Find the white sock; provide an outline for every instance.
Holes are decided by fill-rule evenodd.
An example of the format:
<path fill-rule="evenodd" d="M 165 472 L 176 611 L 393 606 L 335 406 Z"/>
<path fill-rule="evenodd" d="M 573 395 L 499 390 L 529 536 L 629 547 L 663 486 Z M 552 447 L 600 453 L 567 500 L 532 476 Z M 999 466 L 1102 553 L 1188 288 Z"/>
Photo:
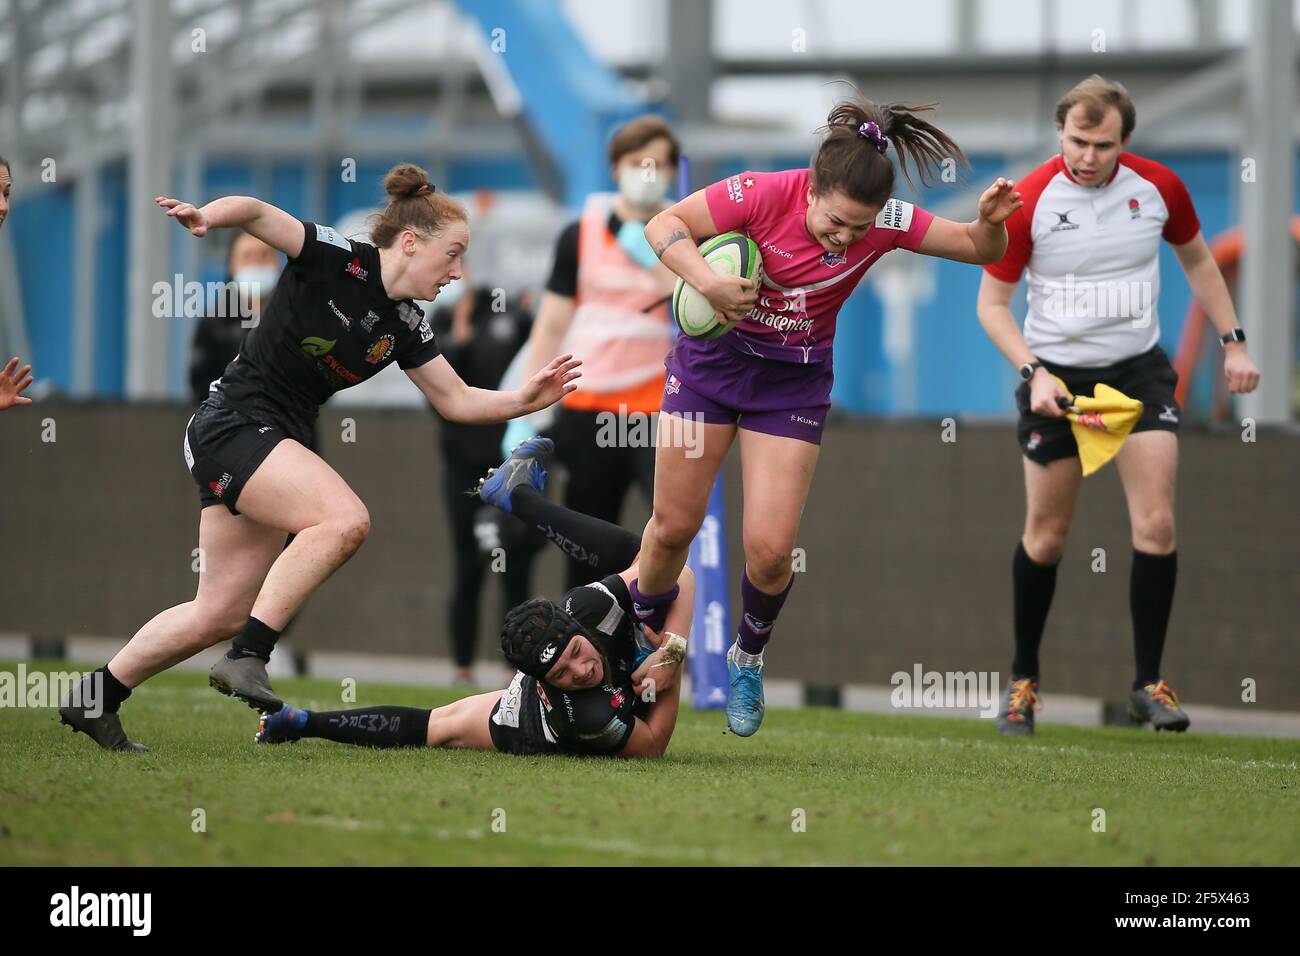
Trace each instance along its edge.
<path fill-rule="evenodd" d="M 750 654 L 741 650 L 738 642 L 733 644 L 730 653 L 731 660 L 739 667 L 754 667 L 761 666 L 763 662 L 763 653 L 754 654 Z"/>

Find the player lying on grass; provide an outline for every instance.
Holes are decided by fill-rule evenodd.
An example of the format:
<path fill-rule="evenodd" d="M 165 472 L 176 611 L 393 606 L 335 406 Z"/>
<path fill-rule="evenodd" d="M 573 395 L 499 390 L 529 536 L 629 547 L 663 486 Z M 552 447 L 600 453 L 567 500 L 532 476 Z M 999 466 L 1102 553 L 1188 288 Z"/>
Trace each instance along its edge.
<path fill-rule="evenodd" d="M 257 739 L 263 743 L 279 743 L 312 737 L 372 747 L 420 746 L 493 750 L 520 755 L 553 754 L 659 757 L 665 754 L 678 714 L 679 678 L 693 606 L 694 586 L 690 569 L 684 569 L 678 581 L 681 591 L 659 636 L 635 623 L 628 586 L 638 572 L 639 537 L 615 525 L 562 507 L 541 495 L 546 476 L 545 463 L 554 445 L 548 438 L 526 440 L 479 486 L 482 499 L 524 520 L 571 556 L 589 564 L 597 581 L 568 591 L 561 605 L 536 597 L 508 612 L 500 638 L 507 661 L 519 670 L 507 688 L 462 699 L 434 710 L 399 706 L 383 706 L 316 713 L 287 706 L 276 713 L 263 715 Z"/>

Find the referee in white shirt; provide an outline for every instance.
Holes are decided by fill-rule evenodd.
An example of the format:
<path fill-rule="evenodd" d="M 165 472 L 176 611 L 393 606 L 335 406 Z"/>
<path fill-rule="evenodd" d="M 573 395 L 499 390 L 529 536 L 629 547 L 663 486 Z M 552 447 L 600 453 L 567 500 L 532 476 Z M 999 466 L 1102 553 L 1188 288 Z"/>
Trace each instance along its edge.
<path fill-rule="evenodd" d="M 1023 206 L 1008 219 L 1009 247 L 1002 261 L 985 266 L 976 309 L 983 328 L 1024 379 L 1017 392 L 1027 503 L 1025 528 L 1013 561 L 1015 656 L 997 724 L 1002 735 L 1032 735 L 1039 674 L 1038 652 L 1082 476 L 1075 441 L 1057 399 L 1063 395 L 1055 374 L 1076 394 L 1090 394 L 1101 381 L 1144 403 L 1144 412 L 1115 459 L 1129 509 L 1133 550 L 1129 598 L 1134 632 L 1135 677 L 1129 698 L 1132 715 L 1161 729 L 1184 731 L 1190 723 L 1175 693 L 1161 677 L 1161 660 L 1176 579 L 1174 495 L 1180 410 L 1174 396 L 1177 375 L 1158 343 L 1159 247 L 1162 239 L 1171 243 L 1194 295 L 1220 334 L 1225 352 L 1224 370 L 1232 393 L 1250 392 L 1258 385 L 1259 372 L 1249 356 L 1225 282 L 1207 247 L 1186 187 L 1168 167 L 1124 151 L 1135 124 L 1135 108 L 1123 85 L 1095 75 L 1074 86 L 1056 105 L 1061 152 L 1020 181 Z M 1024 270 L 1029 292 L 1023 335 L 1008 305 Z"/>

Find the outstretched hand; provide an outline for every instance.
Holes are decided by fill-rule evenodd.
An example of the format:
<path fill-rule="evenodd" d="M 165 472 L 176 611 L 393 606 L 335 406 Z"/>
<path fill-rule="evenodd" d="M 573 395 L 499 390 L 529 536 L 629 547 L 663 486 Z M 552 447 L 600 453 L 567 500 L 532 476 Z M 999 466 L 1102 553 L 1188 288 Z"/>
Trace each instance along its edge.
<path fill-rule="evenodd" d="M 15 405 L 32 403 L 32 399 L 21 394 L 33 381 L 33 377 L 29 374 L 31 370 L 31 365 L 24 365 L 20 370 L 18 357 L 12 357 L 0 373 L 0 411 Z"/>
<path fill-rule="evenodd" d="M 174 199 L 158 196 L 155 200 L 156 204 L 167 211 L 166 215 L 175 219 L 197 237 L 204 237 L 210 227 L 206 217 L 202 211 L 191 204 Z"/>
<path fill-rule="evenodd" d="M 1015 185 L 1013 180 L 1000 177 L 981 195 L 979 202 L 979 215 L 981 219 L 993 225 L 1002 225 L 1009 216 L 1023 205 L 1021 194 L 1014 189 Z"/>
<path fill-rule="evenodd" d="M 582 373 L 575 370 L 582 364 L 582 359 L 574 359 L 570 353 L 556 358 L 530 378 L 521 388 L 521 396 L 530 413 L 550 406 L 577 388 L 575 381 Z"/>

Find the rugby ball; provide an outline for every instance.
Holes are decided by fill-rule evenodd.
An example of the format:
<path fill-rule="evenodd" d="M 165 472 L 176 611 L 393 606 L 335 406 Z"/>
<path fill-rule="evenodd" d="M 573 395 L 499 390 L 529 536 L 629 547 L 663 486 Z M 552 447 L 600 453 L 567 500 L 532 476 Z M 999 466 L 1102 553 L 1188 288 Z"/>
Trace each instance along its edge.
<path fill-rule="evenodd" d="M 739 275 L 751 280 L 758 286 L 762 280 L 762 258 L 757 244 L 746 235 L 730 231 L 708 239 L 697 248 L 714 272 L 720 275 Z M 700 291 L 679 278 L 672 297 L 672 312 L 682 332 L 689 337 L 701 339 L 714 339 L 728 332 L 736 323 L 726 322 Z"/>

